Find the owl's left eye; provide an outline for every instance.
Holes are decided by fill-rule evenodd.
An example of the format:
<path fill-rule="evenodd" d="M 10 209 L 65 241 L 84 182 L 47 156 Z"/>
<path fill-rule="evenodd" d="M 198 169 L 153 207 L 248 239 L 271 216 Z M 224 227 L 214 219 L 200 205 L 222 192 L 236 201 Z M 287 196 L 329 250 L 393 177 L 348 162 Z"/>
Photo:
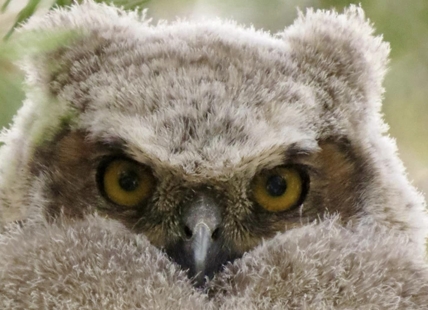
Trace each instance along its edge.
<path fill-rule="evenodd" d="M 127 207 L 132 207 L 137 205 L 149 197 L 153 191 L 154 187 L 154 177 L 148 168 L 133 161 L 124 159 L 113 159 L 103 166 L 99 172 L 99 183 L 101 190 L 109 200 L 119 205 Z"/>
<path fill-rule="evenodd" d="M 284 167 L 278 167 L 269 171 L 263 171 L 255 177 L 252 183 L 252 188 L 253 196 L 257 203 L 266 210 L 272 212 L 276 212 L 288 210 L 300 204 L 305 197 L 308 186 L 308 179 L 306 175 L 302 170 L 295 167 Z"/>

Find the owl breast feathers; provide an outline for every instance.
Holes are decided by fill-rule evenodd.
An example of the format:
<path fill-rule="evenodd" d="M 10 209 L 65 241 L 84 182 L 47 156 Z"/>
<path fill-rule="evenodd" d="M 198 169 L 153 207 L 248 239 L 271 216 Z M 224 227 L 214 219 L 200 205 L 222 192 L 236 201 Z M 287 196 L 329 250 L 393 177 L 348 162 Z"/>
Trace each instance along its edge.
<path fill-rule="evenodd" d="M 21 64 L 26 76 L 26 99 L 11 127 L 0 136 L 4 144 L 0 149 L 0 221 L 9 228 L 2 241 L 7 249 L 25 235 L 25 229 L 45 231 L 33 234 L 38 241 L 24 247 L 26 252 L 54 247 L 45 237 L 58 229 L 58 240 L 73 240 L 75 226 L 86 225 L 94 244 L 105 245 L 104 258 L 117 255 L 118 246 L 92 230 L 109 231 L 106 236 L 114 236 L 113 221 L 127 230 L 126 239 L 136 235 L 150 254 L 146 261 L 166 262 L 155 268 L 155 274 L 169 273 L 168 281 L 185 281 L 184 295 L 197 292 L 179 273 L 184 269 L 197 287 L 210 287 L 216 299 L 239 288 L 229 283 L 250 283 L 264 272 L 252 265 L 259 257 L 263 262 L 271 251 L 274 258 L 280 255 L 263 240 L 283 240 L 284 250 L 297 249 L 287 245 L 294 235 L 309 252 L 318 230 L 325 232 L 332 226 L 332 240 L 338 239 L 337 231 L 343 231 L 345 241 L 322 242 L 315 247 L 327 269 L 342 263 L 322 255 L 323 249 L 351 254 L 349 244 L 370 241 L 360 233 L 363 226 L 375 236 L 377 231 L 396 236 L 399 244 L 405 244 L 407 254 L 399 253 L 392 260 L 423 269 L 411 257 L 422 259 L 428 225 L 424 199 L 409 182 L 381 114 L 382 82 L 388 61 L 389 45 L 375 36 L 360 7 L 352 6 L 343 13 L 309 10 L 283 31 L 274 35 L 226 21 L 179 21 L 154 25 L 138 14 L 87 1 L 64 10 L 59 9 L 31 19 L 20 31 L 48 37 L 66 33 L 68 39 L 52 50 L 27 57 Z M 394 282 L 421 288 L 426 280 L 424 270 L 415 282 L 405 277 Z M 278 266 L 271 262 L 272 270 L 286 268 L 288 276 L 299 263 L 298 256 L 288 257 L 291 264 Z M 0 271 L 12 261 L 19 262 L 11 256 L 0 256 Z M 7 222 L 22 222 L 24 232 L 14 233 Z M 309 224 L 332 216 L 334 223 L 318 227 Z M 364 256 L 363 262 L 374 263 L 384 254 Z M 111 268 L 101 261 L 90 262 L 90 268 Z M 245 270 L 253 272 L 249 278 L 233 278 Z M 367 270 L 357 268 L 353 277 L 363 276 Z M 282 310 L 289 297 L 284 294 L 279 304 Z M 135 260 L 130 258 L 130 270 L 138 269 Z M 297 304 L 311 306 L 297 297 Z M 352 235 L 353 227 L 359 227 L 356 236 Z M 241 256 L 256 255 L 253 261 Z M 388 260 L 377 267 L 390 266 Z M 426 301 L 417 298 L 415 305 Z M 379 279 L 379 287 L 386 284 Z M 267 299 L 266 308 L 272 309 Z"/>

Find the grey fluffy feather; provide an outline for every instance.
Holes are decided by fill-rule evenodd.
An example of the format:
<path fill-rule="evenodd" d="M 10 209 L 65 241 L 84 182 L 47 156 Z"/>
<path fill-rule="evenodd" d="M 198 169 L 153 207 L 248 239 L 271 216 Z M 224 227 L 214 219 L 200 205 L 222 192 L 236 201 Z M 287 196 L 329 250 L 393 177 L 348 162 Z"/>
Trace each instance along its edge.
<path fill-rule="evenodd" d="M 0 257 L 0 304 L 3 309 L 220 309 L 387 309 L 428 309 L 428 269 L 421 257 L 414 257 L 409 249 L 413 246 L 409 240 L 382 228 L 363 224 L 344 227 L 338 218 L 329 219 L 281 234 L 259 246 L 219 274 L 209 283 L 208 295 L 194 288 L 184 273 L 157 249 L 149 244 L 144 236 L 133 234 L 116 222 L 91 215 L 85 221 L 40 225 L 23 229 L 18 226 L 8 228 L 9 232 L 0 237 L 1 252 Z"/>
<path fill-rule="evenodd" d="M 162 23 L 155 26 L 135 15 L 110 6 L 87 2 L 64 10 L 56 10 L 42 17 L 34 17 L 20 31 L 77 31 L 78 42 L 50 54 L 24 60 L 22 66 L 27 75 L 27 97 L 10 130 L 3 132 L 1 139 L 5 144 L 0 148 L 0 219 L 3 224 L 16 220 L 28 220 L 24 229 L 11 223 L 0 237 L 0 306 L 4 309 L 172 309 L 428 309 L 428 273 L 425 261 L 425 241 L 428 225 L 424 199 L 407 180 L 404 168 L 396 153 L 395 143 L 386 133 L 387 128 L 381 116 L 382 82 L 388 60 L 389 46 L 374 34 L 360 7 L 352 6 L 342 14 L 330 11 L 310 11 L 300 15 L 294 24 L 275 36 L 230 22 L 220 21 Z M 316 141 L 333 137 L 346 137 L 365 154 L 364 160 L 373 175 L 373 184 L 360 194 L 362 202 L 358 212 L 342 223 L 337 217 L 281 233 L 260 245 L 227 267 L 208 283 L 208 291 L 202 292 L 192 287 L 185 274 L 143 236 L 134 234 L 114 221 L 91 215 L 81 220 L 61 220 L 49 224 L 42 216 L 49 200 L 42 190 L 48 175 L 31 175 L 36 148 L 53 138 L 67 119 L 71 131 L 86 130 L 90 139 L 108 142 L 120 138 L 126 141 L 127 152 L 140 162 L 155 165 L 162 163 L 164 169 L 182 176 L 185 181 L 196 183 L 215 178 L 230 178 L 232 173 L 255 175 L 255 166 L 272 167 L 282 163 L 284 145 L 296 143 L 308 150 L 318 149 Z M 193 117 L 193 135 L 184 142 L 186 121 L 181 114 Z M 103 48 L 103 66 L 96 54 Z M 210 109 L 212 118 L 200 115 Z M 169 74 L 156 75 L 158 68 Z"/>

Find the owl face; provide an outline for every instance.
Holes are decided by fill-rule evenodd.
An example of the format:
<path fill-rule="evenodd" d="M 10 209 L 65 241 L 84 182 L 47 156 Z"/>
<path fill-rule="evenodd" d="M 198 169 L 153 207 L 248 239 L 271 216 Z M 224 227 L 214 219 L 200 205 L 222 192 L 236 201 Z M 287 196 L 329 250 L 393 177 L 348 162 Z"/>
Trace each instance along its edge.
<path fill-rule="evenodd" d="M 190 276 L 197 276 L 196 283 L 201 284 L 206 276 L 211 276 L 225 264 L 242 255 L 276 233 L 304 225 L 322 216 L 325 212 L 340 213 L 344 219 L 356 218 L 363 213 L 361 196 L 372 183 L 367 165 L 358 159 L 357 152 L 348 141 L 322 141 L 315 149 L 305 148 L 297 143 L 283 146 L 280 161 L 253 162 L 247 169 L 231 169 L 229 174 L 213 177 L 175 171 L 162 161 L 140 162 L 124 144 L 110 144 L 89 139 L 87 133 L 67 130 L 52 141 L 37 150 L 33 173 L 42 177 L 44 184 L 44 196 L 49 203 L 45 205 L 45 215 L 52 219 L 63 213 L 68 217 L 82 217 L 88 213 L 97 212 L 121 222 L 134 232 L 144 234 L 156 246 L 165 250 L 168 255 L 185 269 L 189 269 Z"/>
<path fill-rule="evenodd" d="M 26 28 L 46 31 L 73 30 L 78 34 L 70 44 L 26 61 L 28 91 L 27 99 L 1 149 L 0 182 L 0 201 L 3 217 L 16 205 L 21 205 L 21 216 L 40 215 L 53 220 L 60 216 L 78 218 L 94 212 L 119 221 L 136 233 L 146 235 L 152 244 L 162 249 L 200 284 L 224 265 L 278 233 L 304 225 L 329 213 L 339 213 L 345 224 L 350 221 L 365 222 L 376 221 L 409 233 L 409 237 L 422 245 L 426 225 L 422 200 L 406 179 L 391 140 L 384 135 L 384 125 L 379 110 L 388 46 L 372 34 L 372 30 L 359 8 L 354 7 L 342 15 L 325 12 L 309 12 L 277 36 L 221 21 L 197 23 L 184 21 L 153 26 L 133 15 L 107 6 L 86 2 L 67 11 L 54 11 L 46 19 L 31 21 Z"/>

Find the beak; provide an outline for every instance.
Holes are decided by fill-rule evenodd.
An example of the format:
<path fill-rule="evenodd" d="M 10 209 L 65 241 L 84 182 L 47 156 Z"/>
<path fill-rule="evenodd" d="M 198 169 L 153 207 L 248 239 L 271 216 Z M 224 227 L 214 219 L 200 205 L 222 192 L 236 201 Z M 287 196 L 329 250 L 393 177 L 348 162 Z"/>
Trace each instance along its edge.
<path fill-rule="evenodd" d="M 195 286 L 200 287 L 205 283 L 206 278 L 210 278 L 226 263 L 232 258 L 232 253 L 225 244 L 225 240 L 222 234 L 222 209 L 211 193 L 203 192 L 195 195 L 185 207 L 182 218 L 182 238 L 166 247 L 166 251 L 169 256 L 185 270 L 188 270 L 188 276 L 194 280 Z"/>
<path fill-rule="evenodd" d="M 191 246 L 194 256 L 194 260 L 195 270 L 197 274 L 203 274 L 206 266 L 208 252 L 212 245 L 212 233 L 210 228 L 206 224 L 202 222 L 203 223 L 198 223 L 194 230 L 194 236 L 191 241 L 192 242 Z"/>

